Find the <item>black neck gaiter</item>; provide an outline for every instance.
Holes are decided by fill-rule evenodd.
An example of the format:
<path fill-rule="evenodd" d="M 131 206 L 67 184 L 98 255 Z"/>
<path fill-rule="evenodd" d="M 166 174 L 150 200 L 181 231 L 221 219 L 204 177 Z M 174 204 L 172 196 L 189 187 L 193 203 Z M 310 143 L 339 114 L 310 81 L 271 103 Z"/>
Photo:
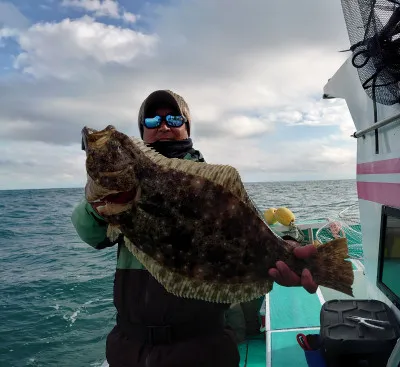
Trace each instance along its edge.
<path fill-rule="evenodd" d="M 184 158 L 187 154 L 191 152 L 193 145 L 191 138 L 186 139 L 174 141 L 158 141 L 147 145 L 154 149 L 159 153 L 168 158 Z"/>

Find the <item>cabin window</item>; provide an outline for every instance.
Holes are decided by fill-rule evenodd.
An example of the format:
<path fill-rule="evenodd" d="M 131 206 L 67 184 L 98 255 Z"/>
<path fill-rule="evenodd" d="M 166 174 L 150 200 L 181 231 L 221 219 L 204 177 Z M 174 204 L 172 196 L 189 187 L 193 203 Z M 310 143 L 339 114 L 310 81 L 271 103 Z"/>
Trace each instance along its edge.
<path fill-rule="evenodd" d="M 378 264 L 378 270 L 377 285 L 386 296 L 400 309 L 400 284 L 399 280 L 400 270 L 400 209 L 386 206 L 383 206 L 382 211 L 381 225 L 380 242 Z"/>

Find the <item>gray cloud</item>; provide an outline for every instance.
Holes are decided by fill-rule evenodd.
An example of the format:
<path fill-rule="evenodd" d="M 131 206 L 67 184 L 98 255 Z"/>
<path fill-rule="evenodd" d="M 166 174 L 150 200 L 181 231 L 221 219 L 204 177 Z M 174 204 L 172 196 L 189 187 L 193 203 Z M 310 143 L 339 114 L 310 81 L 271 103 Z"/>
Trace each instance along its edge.
<path fill-rule="evenodd" d="M 22 161 L 13 159 L 0 159 L 0 167 L 5 168 L 11 168 L 15 169 L 16 165 L 23 168 L 26 167 L 30 167 L 35 166 L 39 165 L 37 164 L 39 163 L 33 160 L 26 160 Z"/>
<path fill-rule="evenodd" d="M 77 132 L 85 123 L 100 127 L 106 122 L 118 122 L 119 127 L 137 133 L 134 122 L 141 99 L 153 89 L 173 86 L 187 98 L 195 114 L 199 116 L 198 132 L 202 135 L 227 133 L 225 128 L 218 132 L 216 121 L 202 124 L 204 105 L 216 104 L 218 110 L 215 117 L 220 121 L 236 110 L 246 109 L 251 113 L 291 103 L 300 95 L 306 98 L 308 93 L 315 93 L 317 86 L 322 91 L 323 81 L 307 75 L 308 57 L 322 69 L 330 65 L 324 61 L 332 60 L 337 65 L 332 55 L 343 43 L 345 32 L 338 7 L 331 4 L 317 4 L 309 0 L 300 4 L 287 1 L 277 3 L 258 1 L 230 3 L 198 0 L 190 2 L 176 2 L 171 5 L 153 8 L 154 31 L 145 37 L 159 39 L 156 56 L 142 60 L 138 59 L 128 50 L 125 63 L 116 61 L 124 57 L 124 50 L 113 49 L 105 39 L 112 37 L 136 44 L 141 37 L 131 30 L 108 29 L 100 23 L 94 22 L 46 26 L 22 34 L 19 39 L 25 50 L 19 66 L 45 77 L 27 81 L 19 79 L 6 84 L 1 82 L 0 117 L 4 127 L 30 121 L 31 125 L 24 124 L 3 133 L 6 138 L 19 139 L 47 140 L 61 144 L 69 144 L 75 141 Z M 83 47 L 78 36 L 78 27 L 104 33 L 104 38 L 89 37 Z M 89 57 L 94 52 L 99 55 L 108 55 L 105 63 Z M 325 59 L 314 60 L 325 53 Z M 68 39 L 60 43 L 67 33 Z M 51 28 L 51 37 L 47 35 Z"/>
<path fill-rule="evenodd" d="M 21 148 L 39 141 L 50 156 L 54 150 L 69 152 L 62 174 L 76 176 L 75 180 L 82 180 L 82 168 L 72 168 L 82 163 L 82 155 L 78 148 L 81 128 L 85 125 L 100 129 L 111 123 L 130 135 L 138 135 L 136 120 L 140 103 L 153 90 L 163 88 L 173 89 L 187 99 L 193 115 L 193 136 L 205 155 L 214 161 L 236 165 L 244 172 L 272 172 L 294 170 L 301 161 L 311 170 L 324 172 L 324 164 L 314 159 L 306 145 L 298 144 L 290 154 L 301 160 L 297 164 L 276 162 L 273 154 L 263 148 L 279 149 L 270 142 L 262 144 L 262 139 L 272 139 L 276 124 L 289 124 L 305 123 L 304 116 L 310 124 L 338 126 L 337 145 L 349 129 L 350 119 L 340 120 L 341 110 L 333 110 L 327 101 L 315 103 L 315 96 L 320 96 L 325 82 L 331 77 L 347 56 L 337 51 L 347 47 L 348 39 L 339 3 L 309 1 L 295 2 L 287 0 L 278 2 L 255 0 L 243 2 L 200 0 L 182 1 L 148 7 L 147 13 L 140 14 L 140 18 L 152 32 L 141 33 L 130 28 L 110 27 L 87 17 L 58 23 L 37 25 L 29 29 L 11 30 L 17 25 L 8 24 L 7 33 L 3 27 L 4 43 L 12 36 L 20 45 L 22 52 L 16 55 L 15 71 L 6 77 L 0 77 L 0 142 L 14 142 Z M 42 171 L 57 173 L 57 164 L 47 166 L 43 163 Z M 341 151 L 325 149 L 327 162 Z M 354 161 L 347 153 L 354 149 L 345 144 L 343 152 L 348 162 Z M 47 157 L 32 150 L 32 154 L 40 162 Z M 9 160 L 28 161 L 16 154 L 9 156 Z M 0 156 L 4 157 L 4 151 L 0 143 Z M 7 175 L 9 171 L 0 171 L 0 175 Z"/>

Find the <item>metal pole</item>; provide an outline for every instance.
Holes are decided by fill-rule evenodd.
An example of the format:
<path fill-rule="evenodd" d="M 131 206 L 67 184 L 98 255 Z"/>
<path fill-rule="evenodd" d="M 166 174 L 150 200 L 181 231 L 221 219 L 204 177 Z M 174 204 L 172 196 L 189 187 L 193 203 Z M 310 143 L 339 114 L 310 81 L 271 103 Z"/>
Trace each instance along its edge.
<path fill-rule="evenodd" d="M 358 138 L 370 132 L 394 122 L 400 122 L 400 113 L 397 114 L 391 117 L 376 123 L 365 129 L 356 132 L 350 137 Z"/>

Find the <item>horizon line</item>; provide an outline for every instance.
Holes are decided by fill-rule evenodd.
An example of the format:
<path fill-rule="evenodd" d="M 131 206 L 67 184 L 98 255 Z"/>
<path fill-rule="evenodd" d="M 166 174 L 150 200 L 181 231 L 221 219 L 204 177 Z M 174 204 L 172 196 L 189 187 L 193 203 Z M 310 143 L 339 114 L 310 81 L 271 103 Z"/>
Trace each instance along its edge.
<path fill-rule="evenodd" d="M 339 178 L 337 179 L 311 179 L 313 180 L 307 179 L 287 180 L 277 181 L 279 180 L 269 181 L 243 181 L 243 184 L 253 184 L 272 183 L 276 183 L 297 182 L 301 182 L 324 181 L 343 181 L 356 180 L 356 178 Z M 3 188 L 5 189 L 0 188 L 0 191 L 12 191 L 35 190 L 57 190 L 70 189 L 83 189 L 86 187 L 84 186 L 69 186 L 65 187 L 53 187 L 31 188 Z"/>

